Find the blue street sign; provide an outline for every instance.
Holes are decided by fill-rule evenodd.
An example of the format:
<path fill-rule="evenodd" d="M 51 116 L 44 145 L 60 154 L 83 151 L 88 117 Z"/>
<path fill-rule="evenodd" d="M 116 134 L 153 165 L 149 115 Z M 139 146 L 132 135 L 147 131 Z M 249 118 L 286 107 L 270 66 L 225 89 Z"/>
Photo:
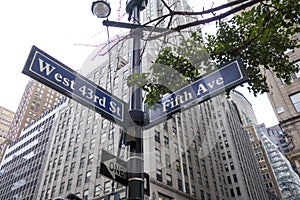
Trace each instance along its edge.
<path fill-rule="evenodd" d="M 49 55 L 37 48 L 38 47 L 33 46 L 31 50 L 28 58 L 22 72 L 23 73 L 55 90 L 72 99 L 94 110 L 99 113 L 105 118 L 123 127 L 125 123 L 125 114 L 129 113 L 124 109 L 128 109 L 127 103 L 124 102 L 107 91 L 73 70 Z"/>
<path fill-rule="evenodd" d="M 170 117 L 174 113 L 185 110 L 193 106 L 197 103 L 205 101 L 217 95 L 235 87 L 247 81 L 248 77 L 241 61 L 240 58 L 238 58 L 231 62 L 221 66 L 216 70 L 202 77 L 190 84 L 164 97 L 156 104 L 149 110 L 149 124 L 145 126 L 147 128 L 151 127 Z"/>

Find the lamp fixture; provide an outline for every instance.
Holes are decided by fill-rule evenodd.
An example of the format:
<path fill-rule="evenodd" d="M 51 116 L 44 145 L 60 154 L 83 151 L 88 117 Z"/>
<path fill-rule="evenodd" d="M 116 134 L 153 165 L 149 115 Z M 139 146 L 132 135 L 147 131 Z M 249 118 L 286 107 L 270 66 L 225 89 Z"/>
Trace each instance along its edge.
<path fill-rule="evenodd" d="M 92 8 L 92 13 L 99 18 L 106 18 L 110 15 L 111 11 L 111 8 L 109 3 L 105 0 L 99 0 L 94 2 L 93 2 L 92 6 L 91 10 Z"/>

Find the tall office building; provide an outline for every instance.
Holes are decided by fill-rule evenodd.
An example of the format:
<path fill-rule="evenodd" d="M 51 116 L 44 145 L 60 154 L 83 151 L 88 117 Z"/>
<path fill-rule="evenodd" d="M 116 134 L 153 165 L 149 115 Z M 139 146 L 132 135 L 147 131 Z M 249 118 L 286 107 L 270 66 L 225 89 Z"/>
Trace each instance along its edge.
<path fill-rule="evenodd" d="M 266 135 L 272 142 L 277 148 L 280 152 L 284 154 L 288 154 L 290 151 L 290 150 L 286 141 L 284 137 L 284 135 L 279 125 L 275 125 L 271 127 L 268 127 L 267 130 L 267 135 Z"/>
<path fill-rule="evenodd" d="M 0 148 L 4 150 L 0 154 L 0 164 L 6 149 L 10 142 L 14 141 L 18 138 L 21 133 L 22 129 L 27 126 L 36 119 L 44 112 L 48 109 L 52 107 L 62 96 L 57 92 L 31 79 L 26 86 L 21 100 L 17 110 L 15 114 L 8 132 L 6 137 L 9 142 L 4 143 L 0 144 Z"/>
<path fill-rule="evenodd" d="M 264 124 L 260 124 L 259 126 L 258 124 L 258 136 L 261 140 L 268 155 L 269 161 L 270 159 L 271 166 L 278 184 L 282 199 L 299 199 L 300 197 L 300 180 L 298 175 L 294 170 L 292 166 L 285 156 L 280 152 L 276 145 L 274 145 L 272 141 L 267 137 L 268 131 L 267 133 L 267 129 Z"/>
<path fill-rule="evenodd" d="M 288 155 L 289 159 L 293 161 L 299 172 L 300 170 L 300 85 L 300 71 L 296 73 L 291 75 L 291 84 L 287 84 L 283 81 L 275 76 L 267 70 L 266 74 L 268 83 L 271 87 L 268 96 L 272 106 L 288 144 L 289 148 L 291 151 Z M 296 49 L 293 53 L 293 51 L 287 52 L 287 55 L 300 66 L 300 49 Z M 300 34 L 293 36 L 300 41 Z"/>
<path fill-rule="evenodd" d="M 44 156 L 48 153 L 49 139 L 51 137 L 52 129 L 56 124 L 56 119 L 58 116 L 58 112 L 66 103 L 66 98 L 64 100 L 45 112 L 29 125 L 22 129 L 20 136 L 11 143 L 5 152 L 3 161 L 0 170 L 1 171 L 0 178 L 0 199 L 21 199 L 25 200 L 40 199 L 36 194 L 40 184 L 40 175 L 44 168 L 43 164 L 46 157 Z"/>
<path fill-rule="evenodd" d="M 7 135 L 9 128 L 14 116 L 14 112 L 11 111 L 5 108 L 0 106 L 0 154 L 1 156 L 1 152 L 5 150 L 1 148 L 3 148 L 5 143 L 9 142 L 8 138 L 7 140 Z M 1 158 L 0 161 L 1 163 Z"/>
<path fill-rule="evenodd" d="M 268 192 L 270 199 L 281 199 L 281 193 L 276 179 L 270 163 L 268 155 L 264 147 L 264 144 L 258 136 L 257 133 L 257 121 L 251 103 L 239 92 L 234 89 L 231 93 L 231 98 L 236 104 L 240 114 L 242 123 L 249 137 L 249 141 L 251 145 L 254 154 L 256 158 L 260 174 L 265 188 Z"/>

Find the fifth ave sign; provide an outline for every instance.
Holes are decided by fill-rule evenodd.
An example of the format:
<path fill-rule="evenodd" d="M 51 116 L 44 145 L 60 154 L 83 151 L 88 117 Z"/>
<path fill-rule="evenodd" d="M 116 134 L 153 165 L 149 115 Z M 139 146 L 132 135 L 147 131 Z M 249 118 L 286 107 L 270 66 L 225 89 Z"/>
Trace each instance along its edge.
<path fill-rule="evenodd" d="M 248 77 L 241 61 L 239 57 L 229 63 L 221 66 L 216 70 L 202 77 L 190 84 L 168 95 L 163 98 L 149 110 L 149 125 L 147 125 L 147 128 L 151 127 L 161 122 L 166 119 L 171 115 L 177 112 L 185 110 L 195 105 L 195 103 L 199 103 L 207 100 L 213 97 L 237 86 L 247 81 Z"/>

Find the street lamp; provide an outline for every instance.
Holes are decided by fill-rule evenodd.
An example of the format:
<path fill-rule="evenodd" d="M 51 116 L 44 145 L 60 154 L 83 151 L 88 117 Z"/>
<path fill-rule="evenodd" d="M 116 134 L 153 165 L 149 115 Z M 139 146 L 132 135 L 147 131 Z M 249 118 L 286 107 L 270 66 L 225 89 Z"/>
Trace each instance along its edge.
<path fill-rule="evenodd" d="M 127 161 L 127 178 L 128 182 L 127 191 L 127 200 L 140 200 L 144 199 L 144 169 L 143 146 L 143 139 L 142 132 L 143 132 L 141 127 L 144 123 L 143 119 L 144 117 L 142 98 L 142 93 L 141 89 L 136 86 L 131 88 L 131 99 L 129 111 L 131 118 L 134 123 L 131 122 L 129 126 L 134 126 L 126 129 L 133 128 L 133 132 L 134 142 L 130 143 L 129 154 Z M 146 8 L 148 0 L 127 0 L 126 5 L 126 11 L 129 15 L 128 19 L 130 22 L 132 15 L 134 19 L 133 24 L 126 24 L 127 27 L 137 28 L 140 24 L 140 12 Z M 135 32 L 135 37 L 133 37 L 133 44 L 132 61 L 131 72 L 140 74 L 142 72 L 141 67 L 141 59 L 140 55 L 141 51 L 141 42 L 142 30 L 138 29 Z M 103 6 L 104 1 L 95 1 L 92 6 L 92 10 L 95 15 L 100 18 L 104 18 L 108 16 L 110 12 L 109 4 L 105 2 L 106 4 L 106 8 L 102 10 L 102 6 L 98 8 L 97 4 L 101 3 Z M 125 28 L 124 23 L 123 22 L 119 28 Z M 105 10 L 107 11 L 105 14 Z"/>
<path fill-rule="evenodd" d="M 99 0 L 94 2 L 93 2 L 92 6 L 91 10 L 92 8 L 92 13 L 99 18 L 106 18 L 110 15 L 111 11 L 111 8 L 109 3 L 105 0 Z"/>

